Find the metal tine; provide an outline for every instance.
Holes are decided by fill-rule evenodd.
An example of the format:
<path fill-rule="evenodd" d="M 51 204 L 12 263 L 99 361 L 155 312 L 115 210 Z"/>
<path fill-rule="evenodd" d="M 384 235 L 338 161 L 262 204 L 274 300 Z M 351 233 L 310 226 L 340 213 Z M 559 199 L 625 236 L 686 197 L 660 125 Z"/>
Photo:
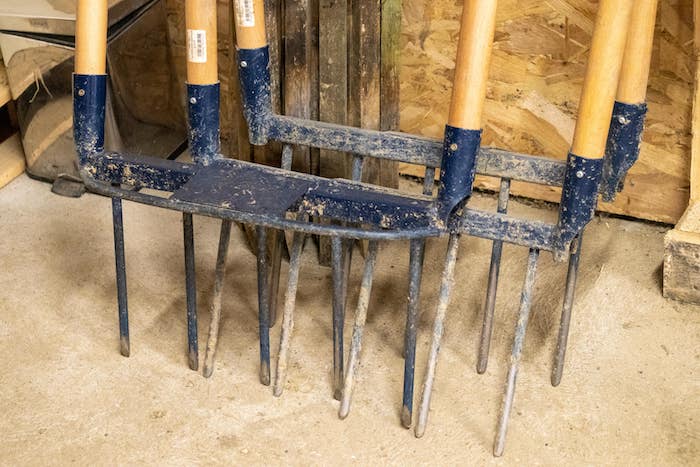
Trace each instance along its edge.
<path fill-rule="evenodd" d="M 333 311 L 334 348 L 333 397 L 337 400 L 341 401 L 344 381 L 344 327 L 347 302 L 347 294 L 354 243 L 354 239 L 342 239 L 338 237 L 331 238 L 333 286 L 334 290 L 332 307 Z M 362 181 L 364 162 L 364 156 L 357 154 L 353 154 L 351 177 L 353 181 Z"/>
<path fill-rule="evenodd" d="M 410 428 L 412 421 L 415 363 L 417 330 L 420 292 L 425 246 L 425 241 L 421 239 L 413 239 L 410 243 L 409 278 L 408 304 L 404 346 L 404 369 L 403 396 L 401 416 L 402 425 L 406 428 Z"/>
<path fill-rule="evenodd" d="M 498 425 L 494 446 L 494 456 L 498 457 L 502 456 L 505 448 L 505 442 L 509 417 L 512 407 L 518 371 L 518 366 L 521 358 L 532 302 L 532 294 L 535 282 L 537 263 L 539 253 L 539 249 L 530 249 L 528 261 L 527 271 L 522 291 L 519 314 L 515 332 L 509 369 L 506 384 Z"/>
<path fill-rule="evenodd" d="M 188 353 L 189 367 L 196 371 L 198 368 L 198 348 L 197 325 L 197 302 L 195 264 L 194 235 L 193 230 L 193 216 L 189 213 L 183 213 L 183 231 L 184 241 L 186 288 L 187 316 L 188 342 Z"/>
<path fill-rule="evenodd" d="M 583 231 L 572 241 L 570 248 L 570 256 L 566 282 L 566 286 L 562 311 L 560 326 L 551 378 L 551 384 L 556 387 L 560 384 L 562 378 L 565 360 L 572 311 L 578 274 L 578 270 L 583 237 Z"/>
<path fill-rule="evenodd" d="M 444 331 L 444 324 L 447 310 L 454 281 L 455 268 L 458 254 L 460 234 L 452 234 L 449 239 L 446 257 L 442 277 L 435 320 L 433 328 L 431 345 L 427 367 L 424 379 L 423 390 L 418 413 L 418 420 L 415 429 L 415 436 L 419 438 L 424 435 L 427 424 L 432 390 L 434 382 L 438 356 Z"/>
<path fill-rule="evenodd" d="M 404 344 L 404 373 L 403 394 L 401 418 L 402 425 L 406 428 L 410 428 L 412 423 L 415 365 L 416 347 L 421 282 L 422 278 L 422 269 L 424 261 L 425 239 L 414 239 L 410 243 L 408 302 Z M 424 195 L 431 195 L 434 184 L 435 168 L 426 168 L 423 189 Z"/>
<path fill-rule="evenodd" d="M 130 357 L 130 345 L 128 315 L 128 302 L 125 257 L 122 206 L 122 200 L 119 198 L 112 198 L 112 205 L 113 225 L 115 256 L 116 278 L 120 340 L 120 353 L 125 357 Z"/>
<path fill-rule="evenodd" d="M 368 252 L 365 262 L 360 292 L 355 312 L 355 316 L 351 346 L 348 360 L 347 371 L 345 375 L 341 402 L 339 410 L 339 418 L 343 419 L 347 417 L 349 412 L 354 381 L 359 366 L 362 338 L 367 316 L 367 312 L 373 281 L 374 271 L 378 249 L 378 243 L 374 241 L 369 243 Z"/>
<path fill-rule="evenodd" d="M 260 355 L 260 381 L 263 385 L 270 386 L 270 375 L 269 328 L 269 259 L 267 253 L 267 229 L 262 226 L 256 226 L 258 247 L 257 258 L 258 300 L 259 309 L 258 313 L 259 321 Z"/>
<path fill-rule="evenodd" d="M 333 325 L 333 397 L 337 400 L 341 400 L 344 370 L 344 332 L 345 308 L 347 295 L 348 265 L 349 263 L 348 258 L 347 245 L 348 241 L 336 236 L 331 237 L 333 289 L 332 317 Z"/>
<path fill-rule="evenodd" d="M 272 262 L 270 283 L 270 325 L 273 327 L 277 320 L 277 304 L 282 258 L 282 252 L 284 248 L 284 235 L 283 231 L 273 229 L 272 234 L 273 238 L 272 243 L 273 245 L 271 257 Z M 293 155 L 293 149 L 292 145 L 287 144 L 283 146 L 281 164 L 281 168 L 285 170 L 291 170 Z"/>
<path fill-rule="evenodd" d="M 295 307 L 301 258 L 305 236 L 302 232 L 294 232 L 293 243 L 290 258 L 287 288 L 285 294 L 284 306 L 282 318 L 281 333 L 273 393 L 277 397 L 281 396 L 286 382 L 289 357 L 289 351 L 291 343 L 291 338 L 294 326 L 293 316 Z"/>
<path fill-rule="evenodd" d="M 214 290 L 210 312 L 211 318 L 203 372 L 204 377 L 210 377 L 214 370 L 214 363 L 218 340 L 220 327 L 223 289 L 226 270 L 226 261 L 230 239 L 231 225 L 231 221 L 227 220 L 222 220 L 216 265 Z"/>
<path fill-rule="evenodd" d="M 478 374 L 483 374 L 487 369 L 491 339 L 492 339 L 494 314 L 497 292 L 501 260 L 503 245 L 503 241 L 493 241 L 492 252 L 489 272 L 486 298 L 482 328 L 478 353 L 477 370 Z M 510 180 L 505 178 L 501 180 L 498 202 L 497 212 L 503 214 L 507 213 L 510 191 Z"/>

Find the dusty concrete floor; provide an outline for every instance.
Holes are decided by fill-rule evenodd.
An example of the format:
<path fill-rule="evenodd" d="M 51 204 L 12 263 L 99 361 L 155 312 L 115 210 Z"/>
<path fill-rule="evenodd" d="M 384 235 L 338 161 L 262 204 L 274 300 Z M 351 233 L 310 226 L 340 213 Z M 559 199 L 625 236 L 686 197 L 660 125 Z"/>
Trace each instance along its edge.
<path fill-rule="evenodd" d="M 528 333 L 505 457 L 496 461 L 490 455 L 527 253 L 523 248 L 506 247 L 491 361 L 487 374 L 479 377 L 474 370 L 490 247 L 489 241 L 463 238 L 456 287 L 440 362 L 428 432 L 420 441 L 399 425 L 403 363 L 400 355 L 405 314 L 407 244 L 386 245 L 381 252 L 352 414 L 343 422 L 336 417 L 337 403 L 331 397 L 330 271 L 316 266 L 314 250 L 309 243 L 304 258 L 289 382 L 285 394 L 279 399 L 257 382 L 258 352 L 254 261 L 237 229 L 232 239 L 219 355 L 215 375 L 208 380 L 187 368 L 181 225 L 179 214 L 127 203 L 125 213 L 133 357 L 119 356 L 109 199 L 89 194 L 78 200 L 52 196 L 47 185 L 21 177 L 0 192 L 0 403 L 2 407 L 0 461 L 2 465 L 91 464 L 345 464 L 477 464 L 696 465 L 700 456 L 700 308 L 662 299 L 660 289 L 663 227 L 601 217 L 593 222 L 586 239 L 565 377 L 559 389 L 548 385 L 565 270 L 546 253 L 541 260 L 532 320 Z M 207 337 L 218 223 L 212 219 L 196 218 L 200 343 Z M 417 363 L 417 382 L 422 379 L 445 239 L 428 242 Z M 355 261 L 350 311 L 356 298 L 361 262 Z M 276 353 L 279 328 L 272 329 L 273 358 Z M 515 203 L 514 213 L 530 213 L 532 208 Z M 493 205 L 493 198 L 478 196 L 478 205 Z"/>

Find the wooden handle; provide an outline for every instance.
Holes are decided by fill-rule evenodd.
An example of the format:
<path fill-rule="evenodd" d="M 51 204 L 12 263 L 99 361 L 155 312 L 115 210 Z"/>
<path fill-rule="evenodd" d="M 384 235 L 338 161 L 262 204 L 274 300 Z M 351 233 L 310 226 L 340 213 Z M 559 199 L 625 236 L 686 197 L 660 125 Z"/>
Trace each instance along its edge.
<path fill-rule="evenodd" d="M 632 11 L 627 41 L 617 94 L 617 101 L 628 104 L 640 104 L 645 102 L 652 54 L 658 0 L 637 0 Z"/>
<path fill-rule="evenodd" d="M 265 25 L 265 21 L 264 0 L 233 0 L 237 45 L 239 49 L 255 49 L 263 47 L 267 45 Z"/>
<path fill-rule="evenodd" d="M 470 130 L 480 130 L 482 126 L 482 119 L 495 27 L 497 0 L 465 0 L 463 9 L 454 80 L 452 98 L 448 122 L 450 126 Z"/>
<path fill-rule="evenodd" d="M 185 0 L 185 11 L 187 54 L 187 83 L 198 85 L 210 85 L 218 82 L 218 69 L 217 60 L 218 56 L 217 39 L 217 0 Z"/>
<path fill-rule="evenodd" d="M 107 0 L 78 0 L 75 39 L 75 70 L 76 74 L 99 75 L 106 73 L 106 51 L 107 41 L 108 7 Z"/>
<path fill-rule="evenodd" d="M 599 6 L 579 109 L 577 122 L 571 151 L 576 155 L 592 159 L 598 159 L 604 156 L 609 127 L 624 54 L 631 13 L 635 0 L 600 0 Z"/>

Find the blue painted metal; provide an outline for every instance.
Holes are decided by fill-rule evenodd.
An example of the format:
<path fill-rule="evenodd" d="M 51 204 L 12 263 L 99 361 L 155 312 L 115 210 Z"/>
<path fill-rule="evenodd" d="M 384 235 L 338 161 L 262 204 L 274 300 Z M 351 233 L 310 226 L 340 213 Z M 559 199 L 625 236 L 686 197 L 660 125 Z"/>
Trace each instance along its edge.
<path fill-rule="evenodd" d="M 107 75 L 87 75 L 73 74 L 73 97 L 74 113 L 73 122 L 75 143 L 80 165 L 84 165 L 90 155 L 101 153 L 104 149 L 104 133 L 106 86 Z"/>
<path fill-rule="evenodd" d="M 267 131 L 270 127 L 269 119 L 272 114 L 270 84 L 269 57 L 269 48 L 266 46 L 258 49 L 238 49 L 238 69 L 243 101 L 243 112 L 248 125 L 250 143 L 256 145 L 263 145 L 267 143 Z"/>
<path fill-rule="evenodd" d="M 554 241 L 554 249 L 562 253 L 569 244 L 583 229 L 592 219 L 595 211 L 602 173 L 603 159 L 590 159 L 578 156 L 570 153 L 567 160 L 567 170 L 562 192 L 562 196 L 556 235 Z"/>
<path fill-rule="evenodd" d="M 647 110 L 647 104 L 639 104 L 635 105 L 615 102 L 607 143 L 603 173 L 601 191 L 604 200 L 609 202 L 614 200 L 618 192 L 622 190 L 625 177 L 630 168 L 634 165 L 639 156 L 641 139 Z"/>
<path fill-rule="evenodd" d="M 187 84 L 188 112 L 188 134 L 191 153 L 196 164 L 209 165 L 216 159 L 221 157 L 219 153 L 220 128 L 219 117 L 220 85 L 218 83 L 207 85 L 199 85 Z"/>
<path fill-rule="evenodd" d="M 438 207 L 439 215 L 442 219 L 446 219 L 470 197 L 475 174 L 477 156 L 481 140 L 481 130 L 468 130 L 457 128 L 447 125 L 445 131 L 438 200 Z"/>

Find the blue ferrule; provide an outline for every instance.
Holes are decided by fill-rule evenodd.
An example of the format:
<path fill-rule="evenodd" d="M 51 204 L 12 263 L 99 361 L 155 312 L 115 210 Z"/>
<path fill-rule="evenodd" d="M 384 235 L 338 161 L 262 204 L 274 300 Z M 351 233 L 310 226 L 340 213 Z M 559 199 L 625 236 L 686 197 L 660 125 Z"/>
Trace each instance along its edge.
<path fill-rule="evenodd" d="M 268 120 L 272 113 L 270 87 L 269 52 L 269 47 L 265 46 L 257 49 L 238 49 L 238 67 L 242 95 L 244 116 L 248 124 L 250 142 L 254 145 L 264 145 L 268 142 L 267 132 Z"/>
<path fill-rule="evenodd" d="M 603 168 L 602 193 L 604 200 L 609 202 L 614 200 L 617 193 L 622 190 L 625 178 L 629 170 L 635 163 L 639 157 L 641 139 L 647 110 L 647 104 L 628 104 L 616 102 L 614 106 L 606 149 L 605 160 Z"/>
<path fill-rule="evenodd" d="M 74 139 L 79 163 L 82 169 L 92 155 L 101 154 L 104 150 L 104 130 L 106 89 L 107 75 L 91 75 L 73 74 L 73 117 Z"/>
<path fill-rule="evenodd" d="M 470 197 L 475 174 L 477 156 L 481 141 L 482 130 L 467 130 L 446 125 L 440 176 L 440 187 L 438 197 L 438 215 L 445 220 Z"/>
<path fill-rule="evenodd" d="M 569 153 L 567 161 L 567 168 L 562 189 L 558 226 L 555 242 L 555 250 L 564 251 L 568 245 L 584 228 L 593 218 L 595 211 L 602 173 L 603 159 L 589 159 Z"/>
<path fill-rule="evenodd" d="M 219 157 L 220 135 L 219 110 L 220 85 L 218 83 L 207 85 L 187 85 L 188 109 L 188 134 L 191 153 L 194 161 L 199 164 L 208 165 Z"/>

